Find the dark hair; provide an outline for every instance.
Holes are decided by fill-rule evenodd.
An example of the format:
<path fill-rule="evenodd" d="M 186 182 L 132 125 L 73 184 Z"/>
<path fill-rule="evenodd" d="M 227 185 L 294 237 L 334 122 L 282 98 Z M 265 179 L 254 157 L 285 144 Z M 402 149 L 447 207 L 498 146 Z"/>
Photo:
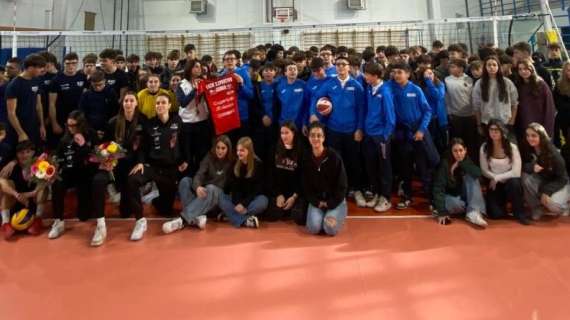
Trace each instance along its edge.
<path fill-rule="evenodd" d="M 478 56 L 479 56 L 481 60 L 486 60 L 489 56 L 496 55 L 495 49 L 494 49 L 491 47 L 482 47 L 478 49 Z"/>
<path fill-rule="evenodd" d="M 105 49 L 99 54 L 99 58 L 104 59 L 108 59 L 115 60 L 117 56 L 117 53 L 115 49 L 114 49 L 109 48 Z"/>
<path fill-rule="evenodd" d="M 299 158 L 301 150 L 301 144 L 299 140 L 298 134 L 298 130 L 294 122 L 290 120 L 286 120 L 279 128 L 286 128 L 293 132 L 293 147 L 294 153 L 293 157 L 295 161 Z M 284 157 L 287 150 L 281 138 L 279 138 L 276 146 L 275 153 L 275 160 Z"/>
<path fill-rule="evenodd" d="M 29 140 L 23 140 L 25 141 L 18 142 L 15 148 L 15 152 L 18 153 L 26 150 L 30 150 L 35 151 L 35 146 L 33 142 Z"/>
<path fill-rule="evenodd" d="M 465 60 L 461 59 L 451 59 L 449 63 L 449 65 L 453 65 L 464 69 L 467 67 Z"/>
<path fill-rule="evenodd" d="M 536 157 L 537 163 L 541 163 L 541 166 L 548 170 L 551 169 L 553 163 L 554 153 L 558 152 L 552 143 L 544 127 L 540 123 L 533 122 L 528 125 L 527 129 L 530 129 L 534 131 L 539 135 L 540 141 L 539 146 L 540 150 L 540 154 Z M 530 146 L 527 139 L 524 139 L 524 146 L 526 155 L 535 155 L 536 153 L 533 147 Z"/>
<path fill-rule="evenodd" d="M 547 46 L 548 50 L 561 50 L 561 47 L 559 43 L 551 43 Z"/>
<path fill-rule="evenodd" d="M 423 89 L 426 89 L 427 87 L 424 77 L 424 73 L 428 70 L 433 70 L 432 68 L 422 67 L 417 70 L 416 75 L 416 81 L 417 85 Z M 434 73 L 434 78 L 433 82 L 435 86 L 440 84 L 440 79 L 438 78 L 436 73 Z"/>
<path fill-rule="evenodd" d="M 371 48 L 366 48 L 362 53 L 362 58 L 365 62 L 369 62 L 372 61 L 375 56 L 375 53 L 373 49 Z"/>
<path fill-rule="evenodd" d="M 463 55 L 465 54 L 465 50 L 464 49 L 461 45 L 457 44 L 452 44 L 448 46 L 447 51 L 450 52 L 454 51 L 455 52 L 459 52 Z"/>
<path fill-rule="evenodd" d="M 416 62 L 418 65 L 421 64 L 430 64 L 430 66 L 432 62 L 432 58 L 431 56 L 426 54 L 423 54 L 416 58 Z"/>
<path fill-rule="evenodd" d="M 218 160 L 216 154 L 216 147 L 219 142 L 222 142 L 228 148 L 225 160 L 232 162 L 234 161 L 234 153 L 232 149 L 233 149 L 231 141 L 227 135 L 220 135 L 215 139 L 211 149 L 210 150 L 210 154 L 212 158 L 216 161 Z"/>
<path fill-rule="evenodd" d="M 388 46 L 384 51 L 384 53 L 386 57 L 395 56 L 399 55 L 399 51 L 397 47 L 393 46 Z"/>
<path fill-rule="evenodd" d="M 63 59 L 63 61 L 78 60 L 79 60 L 77 53 L 73 52 L 69 52 L 71 53 L 66 54 Z"/>
<path fill-rule="evenodd" d="M 451 170 L 451 167 L 455 161 L 454 157 L 453 156 L 453 147 L 456 145 L 461 145 L 464 149 L 468 149 L 463 139 L 456 137 L 457 138 L 452 138 L 449 143 L 449 153 L 448 158 L 449 156 L 448 167 L 448 172 L 452 171 Z M 450 177 L 451 181 L 455 181 L 455 174 L 451 176 Z M 455 172 L 458 173 L 457 169 Z"/>
<path fill-rule="evenodd" d="M 384 77 L 384 67 L 378 63 L 370 62 L 365 65 L 364 72 L 368 74 L 370 74 L 376 76 L 381 79 Z"/>
<path fill-rule="evenodd" d="M 189 81 L 191 81 L 192 77 L 192 70 L 197 63 L 200 63 L 200 61 L 196 59 L 192 59 L 194 60 L 187 60 L 186 64 L 185 65 L 183 78 Z"/>
<path fill-rule="evenodd" d="M 85 116 L 83 112 L 79 110 L 74 110 L 68 115 L 67 119 L 72 119 L 76 121 L 77 123 L 76 127 L 78 132 L 84 135 L 88 132 L 88 123 Z M 68 141 L 72 140 L 73 138 L 69 130 L 66 130 L 64 137 L 61 139 Z"/>
<path fill-rule="evenodd" d="M 508 138 L 508 129 L 502 121 L 498 119 L 490 119 L 487 125 L 487 137 L 486 142 L 483 148 L 485 154 L 488 161 L 489 161 L 492 155 L 493 149 L 493 141 L 490 136 L 489 132 L 488 132 L 491 126 L 497 126 L 501 133 L 501 146 L 504 150 L 505 154 L 509 159 L 512 164 L 513 159 L 511 154 L 513 154 L 511 144 Z"/>
<path fill-rule="evenodd" d="M 436 40 L 432 42 L 432 48 L 443 48 L 444 46 L 443 42 L 439 40 Z"/>
<path fill-rule="evenodd" d="M 82 62 L 84 65 L 88 63 L 96 64 L 97 62 L 97 58 L 98 58 L 96 54 L 92 53 L 85 55 L 82 60 Z"/>
<path fill-rule="evenodd" d="M 20 59 L 17 57 L 12 57 L 7 60 L 7 63 L 12 63 L 19 64 L 19 66 L 22 62 L 21 59 Z"/>
<path fill-rule="evenodd" d="M 118 55 L 115 60 L 117 62 L 126 62 L 126 60 L 124 56 L 122 55 Z"/>
<path fill-rule="evenodd" d="M 2 122 L 0 122 L 0 132 L 5 131 L 6 131 L 7 127 L 6 128 L 6 123 Z"/>
<path fill-rule="evenodd" d="M 46 63 L 46 62 L 45 58 L 37 54 L 29 54 L 25 59 L 23 65 L 24 63 L 24 69 L 26 69 L 32 67 L 41 68 L 45 67 Z"/>
<path fill-rule="evenodd" d="M 179 60 L 180 58 L 180 51 L 178 50 L 172 50 L 168 53 L 167 58 L 169 60 Z"/>
<path fill-rule="evenodd" d="M 350 65 L 350 61 L 348 57 L 342 56 L 338 56 L 335 60 L 335 64 L 336 64 L 341 60 L 347 61 L 345 62 Z"/>
<path fill-rule="evenodd" d="M 349 62 L 350 66 L 355 67 L 360 67 L 361 65 L 362 58 L 358 55 L 352 55 L 348 57 Z"/>
<path fill-rule="evenodd" d="M 320 69 L 320 68 L 324 68 L 324 61 L 322 58 L 318 57 L 314 57 L 311 61 L 309 66 L 312 71 L 316 71 Z"/>
<path fill-rule="evenodd" d="M 144 57 L 145 60 L 154 60 L 152 59 L 161 60 L 162 58 L 162 54 L 158 52 L 150 51 L 146 53 Z"/>
<path fill-rule="evenodd" d="M 127 131 L 126 128 L 126 119 L 124 113 L 123 104 L 126 96 L 130 95 L 135 97 L 138 103 L 137 93 L 133 91 L 127 91 L 123 97 L 119 109 L 116 119 L 115 128 L 115 136 L 114 138 L 117 143 L 123 143 L 126 141 L 131 141 L 131 139 L 136 133 L 134 129 L 137 127 L 140 112 L 138 106 L 135 108 L 134 115 L 133 119 L 129 126 L 131 130 Z M 129 132 L 129 137 L 125 137 L 125 132 Z"/>
<path fill-rule="evenodd" d="M 382 46 L 377 46 L 375 51 L 376 53 L 385 52 L 386 48 L 386 46 L 380 45 Z"/>
<path fill-rule="evenodd" d="M 310 124 L 308 128 L 308 132 L 310 132 L 314 129 L 321 129 L 323 132 L 324 135 L 325 131 L 325 125 L 318 121 L 315 121 Z"/>
<path fill-rule="evenodd" d="M 47 51 L 43 51 L 37 54 L 41 56 L 45 59 L 46 63 L 51 63 L 55 65 L 57 64 L 57 59 L 55 55 Z"/>
<path fill-rule="evenodd" d="M 532 72 L 528 81 L 528 87 L 532 95 L 536 97 L 540 95 L 541 91 L 540 81 L 542 81 L 537 74 L 536 70 L 531 60 L 527 59 L 522 60 L 518 61 L 515 67 L 518 74 L 519 65 L 523 65 Z M 515 78 L 515 82 L 518 88 L 522 88 L 522 87 L 525 82 L 523 78 L 520 75 Z"/>
<path fill-rule="evenodd" d="M 184 47 L 184 51 L 186 54 L 191 51 L 195 51 L 196 49 L 195 45 L 193 44 L 186 44 Z"/>
<path fill-rule="evenodd" d="M 89 80 L 91 83 L 100 82 L 105 80 L 105 75 L 103 71 L 99 70 L 95 70 L 92 75 L 91 75 Z"/>
<path fill-rule="evenodd" d="M 529 54 L 530 56 L 531 52 L 531 46 L 526 42 L 521 42 L 523 41 L 516 43 L 512 46 L 513 50 L 516 50 L 525 52 Z"/>
<path fill-rule="evenodd" d="M 127 62 L 132 63 L 136 62 L 140 62 L 140 58 L 139 56 L 135 54 L 132 54 L 128 56 L 126 60 Z"/>
<path fill-rule="evenodd" d="M 292 60 L 295 62 L 302 62 L 306 60 L 306 55 L 302 52 L 298 52 L 293 55 Z"/>
<path fill-rule="evenodd" d="M 488 61 L 493 60 L 498 64 L 498 69 L 496 77 L 499 95 L 499 101 L 504 103 L 508 102 L 509 99 L 506 86 L 506 81 L 503 76 L 501 68 L 501 64 L 499 60 L 496 56 L 490 56 L 484 61 L 483 68 L 483 73 L 481 79 L 481 97 L 484 102 L 489 102 L 489 86 L 490 78 L 486 66 Z"/>
<path fill-rule="evenodd" d="M 409 73 L 411 70 L 409 65 L 404 62 L 400 62 L 402 61 L 395 63 L 390 65 L 390 70 L 400 69 L 405 71 Z"/>

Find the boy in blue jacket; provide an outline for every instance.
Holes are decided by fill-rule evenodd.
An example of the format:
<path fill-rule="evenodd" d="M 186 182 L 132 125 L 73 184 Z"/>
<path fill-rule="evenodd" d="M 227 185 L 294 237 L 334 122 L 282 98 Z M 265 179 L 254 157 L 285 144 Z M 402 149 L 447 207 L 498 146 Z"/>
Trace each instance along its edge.
<path fill-rule="evenodd" d="M 312 108 L 316 108 L 317 101 L 316 94 L 321 87 L 325 83 L 332 78 L 328 77 L 325 71 L 323 58 L 316 57 L 311 60 L 310 66 L 311 72 L 311 76 L 306 84 L 306 89 L 309 94 L 309 110 Z M 318 120 L 324 123 L 325 117 L 323 117 L 319 114 L 317 114 Z"/>
<path fill-rule="evenodd" d="M 377 212 L 385 212 L 391 208 L 392 167 L 391 164 L 391 141 L 396 122 L 396 118 L 391 88 L 383 82 L 384 72 L 384 68 L 379 64 L 372 62 L 365 65 L 365 76 L 367 84 L 366 93 L 367 109 L 364 125 L 365 138 L 364 145 L 365 164 L 368 178 L 371 185 L 371 190 L 374 194 L 373 199 L 366 203 L 366 207 L 373 208 Z"/>
<path fill-rule="evenodd" d="M 305 87 L 305 83 L 303 80 L 297 79 L 298 72 L 296 63 L 290 60 L 285 63 L 285 76 L 279 79 L 276 84 L 275 94 L 281 106 L 281 111 L 279 117 L 279 125 L 282 125 L 286 120 L 294 121 L 298 129 L 304 127 L 308 112 L 309 94 Z"/>
<path fill-rule="evenodd" d="M 428 127 L 432 117 L 432 110 L 421 88 L 409 81 L 410 73 L 410 68 L 407 64 L 399 62 L 391 65 L 393 79 L 390 83 L 393 94 L 396 117 L 395 143 L 397 147 L 399 170 L 400 177 L 403 182 L 403 195 L 397 206 L 398 209 L 405 209 L 409 207 L 412 201 L 411 185 L 414 169 L 414 164 L 422 181 L 424 193 L 431 196 L 431 173 L 439 162 L 439 155 L 433 143 Z"/>
<path fill-rule="evenodd" d="M 360 83 L 349 75 L 350 68 L 348 58 L 344 57 L 338 57 L 336 61 L 336 65 L 338 76 L 332 78 L 323 85 L 316 94 L 316 100 L 326 97 L 332 102 L 332 112 L 326 116 L 327 137 L 328 145 L 340 153 L 341 157 L 347 168 L 349 188 L 354 192 L 354 197 L 359 207 L 366 207 L 366 202 L 361 191 L 363 187 L 361 179 L 360 152 L 360 143 L 363 139 L 363 129 L 365 105 L 365 98 L 364 91 Z M 316 106 L 310 106 L 311 122 L 318 121 Z"/>

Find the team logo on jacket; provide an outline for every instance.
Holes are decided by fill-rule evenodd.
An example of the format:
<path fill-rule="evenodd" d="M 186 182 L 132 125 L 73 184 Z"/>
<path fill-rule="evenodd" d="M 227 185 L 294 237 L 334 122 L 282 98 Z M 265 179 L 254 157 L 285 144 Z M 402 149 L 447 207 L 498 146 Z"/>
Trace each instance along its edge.
<path fill-rule="evenodd" d="M 33 93 L 37 93 L 39 89 L 39 87 L 37 86 L 33 86 L 32 85 L 31 90 Z"/>
<path fill-rule="evenodd" d="M 116 80 L 114 79 L 109 79 L 108 81 L 107 79 L 107 84 L 111 86 L 113 86 L 116 82 Z"/>
<path fill-rule="evenodd" d="M 349 91 L 355 91 L 355 87 L 346 87 L 346 90 Z"/>
<path fill-rule="evenodd" d="M 294 89 L 294 92 L 303 92 L 303 88 L 296 88 L 298 89 Z"/>
<path fill-rule="evenodd" d="M 81 87 L 84 86 L 84 81 L 78 81 L 77 84 L 77 86 Z"/>
<path fill-rule="evenodd" d="M 416 93 L 407 93 L 407 95 L 405 96 L 415 98 L 417 96 Z"/>
<path fill-rule="evenodd" d="M 178 125 L 177 123 L 173 123 L 172 125 L 171 123 L 170 129 L 173 130 L 178 130 Z"/>

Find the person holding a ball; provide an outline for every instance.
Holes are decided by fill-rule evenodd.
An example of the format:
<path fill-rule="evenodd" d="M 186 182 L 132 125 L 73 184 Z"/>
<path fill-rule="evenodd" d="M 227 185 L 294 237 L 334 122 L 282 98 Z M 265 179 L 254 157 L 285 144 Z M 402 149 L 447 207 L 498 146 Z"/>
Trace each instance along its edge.
<path fill-rule="evenodd" d="M 340 56 L 336 60 L 336 66 L 338 75 L 325 83 L 316 94 L 318 104 L 310 112 L 310 122 L 320 121 L 316 114 L 319 113 L 326 118 L 326 124 L 328 146 L 338 151 L 347 168 L 349 190 L 354 191 L 354 197 L 359 207 L 366 207 L 366 201 L 361 191 L 363 187 L 361 179 L 360 154 L 360 143 L 363 139 L 363 128 L 365 112 L 365 98 L 363 86 L 349 74 L 350 67 L 348 58 Z"/>

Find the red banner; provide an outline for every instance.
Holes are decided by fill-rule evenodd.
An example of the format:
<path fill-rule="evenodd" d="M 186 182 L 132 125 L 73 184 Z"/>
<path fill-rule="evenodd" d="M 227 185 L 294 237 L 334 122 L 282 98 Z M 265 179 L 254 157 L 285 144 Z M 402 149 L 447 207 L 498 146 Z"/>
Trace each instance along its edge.
<path fill-rule="evenodd" d="M 238 110 L 237 89 L 238 85 L 234 77 L 230 74 L 211 80 L 204 80 L 199 83 L 199 91 L 205 93 L 205 97 L 210 110 L 215 129 L 216 135 L 221 135 L 233 129 L 239 128 L 241 124 Z"/>

